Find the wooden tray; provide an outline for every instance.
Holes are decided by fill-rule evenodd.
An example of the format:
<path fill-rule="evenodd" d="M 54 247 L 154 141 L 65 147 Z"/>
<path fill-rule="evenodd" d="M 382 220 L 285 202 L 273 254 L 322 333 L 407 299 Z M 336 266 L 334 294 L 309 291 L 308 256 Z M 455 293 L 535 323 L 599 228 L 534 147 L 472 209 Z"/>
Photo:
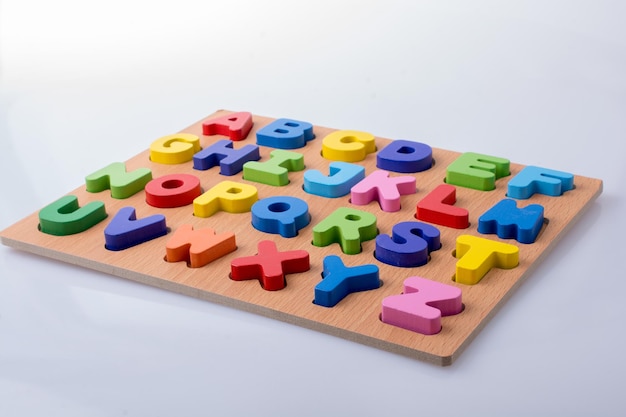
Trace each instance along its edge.
<path fill-rule="evenodd" d="M 95 200 L 104 202 L 109 217 L 85 232 L 68 236 L 55 236 L 40 232 L 38 214 L 34 213 L 1 232 L 2 243 L 23 250 L 179 293 L 270 317 L 396 353 L 442 365 L 450 365 L 504 302 L 564 235 L 602 190 L 602 181 L 575 175 L 575 188 L 556 198 L 537 194 L 518 205 L 542 204 L 547 221 L 534 244 L 521 244 L 513 240 L 503 240 L 520 248 L 519 266 L 512 269 L 493 269 L 476 285 L 457 284 L 452 280 L 457 260 L 453 255 L 457 236 L 467 234 L 499 240 L 495 235 L 482 235 L 477 232 L 478 217 L 506 196 L 507 182 L 522 169 L 522 165 L 511 163 L 511 175 L 496 181 L 496 190 L 486 192 L 457 186 L 457 205 L 469 211 L 470 228 L 460 230 L 440 226 L 442 248 L 431 253 L 431 259 L 426 265 L 415 268 L 396 268 L 374 259 L 375 240 L 363 242 L 361 254 L 344 255 L 337 243 L 323 248 L 312 245 L 312 228 L 338 207 L 351 207 L 373 213 L 377 218 L 378 233 L 391 234 L 392 225 L 404 221 L 415 221 L 416 204 L 445 179 L 447 167 L 460 153 L 433 148 L 434 167 L 415 174 L 417 193 L 401 197 L 402 210 L 392 213 L 383 212 L 376 201 L 362 207 L 350 205 L 349 196 L 332 199 L 312 195 L 303 191 L 303 171 L 289 173 L 290 183 L 282 188 L 243 180 L 241 173 L 231 177 L 220 176 L 218 166 L 206 171 L 194 170 L 192 162 L 174 165 L 151 163 L 148 150 L 128 160 L 126 164 L 128 172 L 143 166 L 152 170 L 153 179 L 169 173 L 190 173 L 200 178 L 204 192 L 225 179 L 251 184 L 257 188 L 260 199 L 276 195 L 295 196 L 307 202 L 312 220 L 295 238 L 288 238 L 261 232 L 251 227 L 251 213 L 237 214 L 219 212 L 208 218 L 194 217 L 192 205 L 179 208 L 161 209 L 146 205 L 144 190 L 124 200 L 111 198 L 108 190 L 97 193 L 86 192 L 84 184 L 68 194 L 76 195 L 81 206 Z M 404 280 L 411 276 L 419 276 L 461 288 L 464 307 L 463 313 L 442 318 L 442 331 L 428 336 L 380 322 L 381 302 L 385 297 L 402 293 Z M 285 288 L 278 291 L 265 291 L 257 280 L 235 281 L 229 278 L 231 260 L 235 258 L 254 255 L 260 240 L 273 240 L 280 251 L 302 249 L 309 252 L 311 267 L 307 272 L 287 275 Z M 195 228 L 211 227 L 218 232 L 233 231 L 236 237 L 237 250 L 201 268 L 190 268 L 184 262 L 170 263 L 164 260 L 166 242 L 181 224 L 193 224 Z M 323 258 L 332 254 L 340 256 L 347 267 L 373 263 L 378 266 L 383 284 L 379 289 L 350 294 L 333 308 L 313 304 L 314 288 L 321 280 Z M 133 206 L 139 219 L 158 213 L 164 214 L 170 231 L 167 235 L 121 251 L 109 251 L 104 246 L 104 229 L 119 208 Z M 304 155 L 306 169 L 316 169 L 327 175 L 329 162 L 320 155 L 322 139 L 336 129 L 314 126 L 315 139 L 302 148 L 292 150 Z M 202 120 L 181 131 L 200 136 L 202 148 L 227 137 L 219 135 L 203 136 Z M 256 131 L 275 119 L 253 115 L 254 126 L 245 140 L 235 143 L 235 148 L 255 143 Z M 376 153 L 371 153 L 360 163 L 368 174 L 376 169 Z M 260 146 L 261 161 L 266 161 L 273 149 Z M 376 146 L 380 151 L 390 140 L 376 137 Z M 233 112 L 219 111 L 207 118 L 219 117 Z"/>

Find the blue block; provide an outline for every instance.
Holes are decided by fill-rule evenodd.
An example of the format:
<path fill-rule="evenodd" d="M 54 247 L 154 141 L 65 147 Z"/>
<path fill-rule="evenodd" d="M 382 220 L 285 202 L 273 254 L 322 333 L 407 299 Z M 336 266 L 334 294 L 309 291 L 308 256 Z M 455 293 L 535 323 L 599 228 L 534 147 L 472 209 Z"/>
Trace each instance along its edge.
<path fill-rule="evenodd" d="M 277 120 L 258 130 L 256 134 L 258 145 L 266 146 L 281 149 L 293 149 L 305 147 L 307 141 L 314 140 L 313 125 L 307 122 L 300 121 L 282 118 Z"/>
<path fill-rule="evenodd" d="M 106 227 L 104 231 L 105 239 L 105 246 L 107 250 L 117 251 L 126 249 L 167 234 L 167 229 L 165 216 L 159 214 L 140 219 L 136 219 L 136 210 L 132 207 L 123 207 L 117 213 Z"/>
<path fill-rule="evenodd" d="M 268 233 L 277 234 L 289 238 L 297 236 L 299 230 L 305 227 L 310 223 L 311 217 L 308 211 L 308 207 L 307 203 L 298 198 L 287 196 L 274 196 L 260 200 L 253 204 L 251 208 L 252 220 L 252 225 L 258 230 Z"/>
<path fill-rule="evenodd" d="M 323 263 L 322 281 L 317 284 L 314 290 L 315 295 L 314 300 L 315 304 L 326 307 L 333 307 L 349 294 L 354 292 L 371 290 L 379 288 L 381 284 L 379 276 L 379 268 L 375 265 L 369 264 L 352 267 L 346 267 L 338 256 L 334 255 L 329 255 L 324 258 Z"/>
<path fill-rule="evenodd" d="M 392 236 L 381 234 L 376 237 L 376 241 L 375 258 L 384 263 L 398 267 L 415 267 L 425 265 L 428 261 L 428 256 L 430 252 L 440 249 L 441 247 L 439 230 L 435 227 L 426 223 L 409 221 L 398 223 L 392 227 Z"/>
<path fill-rule="evenodd" d="M 384 170 L 402 173 L 414 173 L 429 170 L 432 166 L 432 148 L 428 145 L 422 143 L 403 140 L 394 140 L 377 153 L 377 167 Z"/>
<path fill-rule="evenodd" d="M 559 196 L 568 191 L 574 189 L 574 174 L 533 166 L 526 166 L 514 177 L 508 183 L 507 197 L 519 199 L 527 199 L 536 193 L 552 196 Z"/>
<path fill-rule="evenodd" d="M 304 173 L 304 184 L 303 188 L 307 193 L 330 198 L 337 198 L 349 194 L 351 188 L 365 178 L 365 168 L 362 166 L 345 162 L 331 162 L 329 166 L 329 177 L 316 170 L 309 170 Z"/>
<path fill-rule="evenodd" d="M 220 175 L 231 176 L 241 172 L 245 163 L 251 161 L 258 161 L 260 157 L 259 147 L 251 144 L 244 146 L 238 150 L 233 149 L 233 142 L 229 140 L 220 140 L 193 155 L 193 168 L 197 170 L 207 170 L 215 166 L 220 165 Z"/>
<path fill-rule="evenodd" d="M 479 217 L 478 232 L 484 234 L 497 234 L 498 237 L 504 239 L 514 239 L 521 243 L 531 244 L 535 241 L 542 227 L 544 219 L 544 210 L 543 206 L 536 204 L 529 205 L 523 208 L 517 208 L 516 201 L 509 199 L 503 199 Z"/>

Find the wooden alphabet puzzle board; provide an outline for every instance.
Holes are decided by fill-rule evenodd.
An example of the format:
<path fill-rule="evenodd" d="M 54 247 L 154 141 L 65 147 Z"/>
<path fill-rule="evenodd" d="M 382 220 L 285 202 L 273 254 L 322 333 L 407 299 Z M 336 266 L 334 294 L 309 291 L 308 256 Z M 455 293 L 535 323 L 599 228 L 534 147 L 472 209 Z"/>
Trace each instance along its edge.
<path fill-rule="evenodd" d="M 114 192 L 112 171 L 102 177 L 101 167 L 94 167 L 90 192 L 85 184 L 71 192 L 80 208 L 71 206 L 70 199 L 52 204 L 0 232 L 5 245 L 190 296 L 234 307 L 414 358 L 449 366 L 603 189 L 600 180 L 539 168 L 528 168 L 502 158 L 460 153 L 418 145 L 403 144 L 357 131 L 337 130 L 286 119 L 277 120 L 241 112 L 219 111 L 175 134 L 157 140 L 145 151 L 127 161 L 121 175 L 124 186 Z M 225 157 L 199 153 L 218 142 L 227 140 L 235 151 L 248 147 L 251 159 L 242 166 L 240 161 L 218 166 Z M 513 191 L 510 182 L 523 185 L 516 192 L 533 194 L 514 199 L 518 208 L 496 206 Z M 218 237 L 203 235 L 194 244 L 191 230 L 211 228 Z M 418 204 L 434 210 L 416 218 Z M 428 165 L 406 171 L 406 161 Z M 392 236 L 397 224 L 404 224 L 404 235 Z M 189 250 L 204 245 L 195 261 Z M 157 207 L 146 203 L 149 198 L 158 205 L 179 205 L 175 207 Z M 89 220 L 82 210 L 87 206 L 94 217 Z M 204 161 L 192 159 L 193 155 L 205 155 Z M 444 193 L 454 189 L 456 200 Z M 381 153 L 392 160 L 380 162 Z M 380 167 L 401 167 L 400 172 Z M 348 194 L 330 197 L 320 193 Z M 203 170 L 193 166 L 205 162 Z M 503 218 L 512 217 L 513 226 Z"/>

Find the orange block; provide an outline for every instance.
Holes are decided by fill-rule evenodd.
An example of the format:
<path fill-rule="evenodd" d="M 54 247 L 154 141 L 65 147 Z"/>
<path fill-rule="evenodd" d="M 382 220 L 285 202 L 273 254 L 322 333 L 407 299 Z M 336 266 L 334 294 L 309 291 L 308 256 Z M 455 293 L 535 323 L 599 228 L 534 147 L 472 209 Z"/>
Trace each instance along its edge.
<path fill-rule="evenodd" d="M 192 225 L 186 224 L 179 227 L 166 244 L 166 255 L 165 260 L 168 262 L 175 262 L 186 261 L 193 268 L 199 268 L 237 249 L 234 233 L 230 232 L 215 234 L 215 230 L 208 228 L 194 230 Z"/>

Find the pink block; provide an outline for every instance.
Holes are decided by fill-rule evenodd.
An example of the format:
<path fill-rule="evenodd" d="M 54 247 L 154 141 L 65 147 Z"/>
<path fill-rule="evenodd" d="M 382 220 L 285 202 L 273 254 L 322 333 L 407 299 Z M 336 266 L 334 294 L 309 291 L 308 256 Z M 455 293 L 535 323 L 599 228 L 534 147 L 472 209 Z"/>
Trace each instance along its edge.
<path fill-rule="evenodd" d="M 404 282 L 404 293 L 400 295 L 389 296 L 383 299 L 381 320 L 385 323 L 423 334 L 430 335 L 438 333 L 441 329 L 441 317 L 458 314 L 463 310 L 461 289 L 455 287 L 415 276 L 407 278 Z"/>
<path fill-rule="evenodd" d="M 401 207 L 400 200 L 400 195 L 414 194 L 416 191 L 416 179 L 412 176 L 389 177 L 389 172 L 382 170 L 376 170 L 369 175 L 364 179 L 351 188 L 351 203 L 357 205 L 366 205 L 375 200 L 379 202 L 381 209 L 386 212 L 392 212 L 399 211 Z"/>

